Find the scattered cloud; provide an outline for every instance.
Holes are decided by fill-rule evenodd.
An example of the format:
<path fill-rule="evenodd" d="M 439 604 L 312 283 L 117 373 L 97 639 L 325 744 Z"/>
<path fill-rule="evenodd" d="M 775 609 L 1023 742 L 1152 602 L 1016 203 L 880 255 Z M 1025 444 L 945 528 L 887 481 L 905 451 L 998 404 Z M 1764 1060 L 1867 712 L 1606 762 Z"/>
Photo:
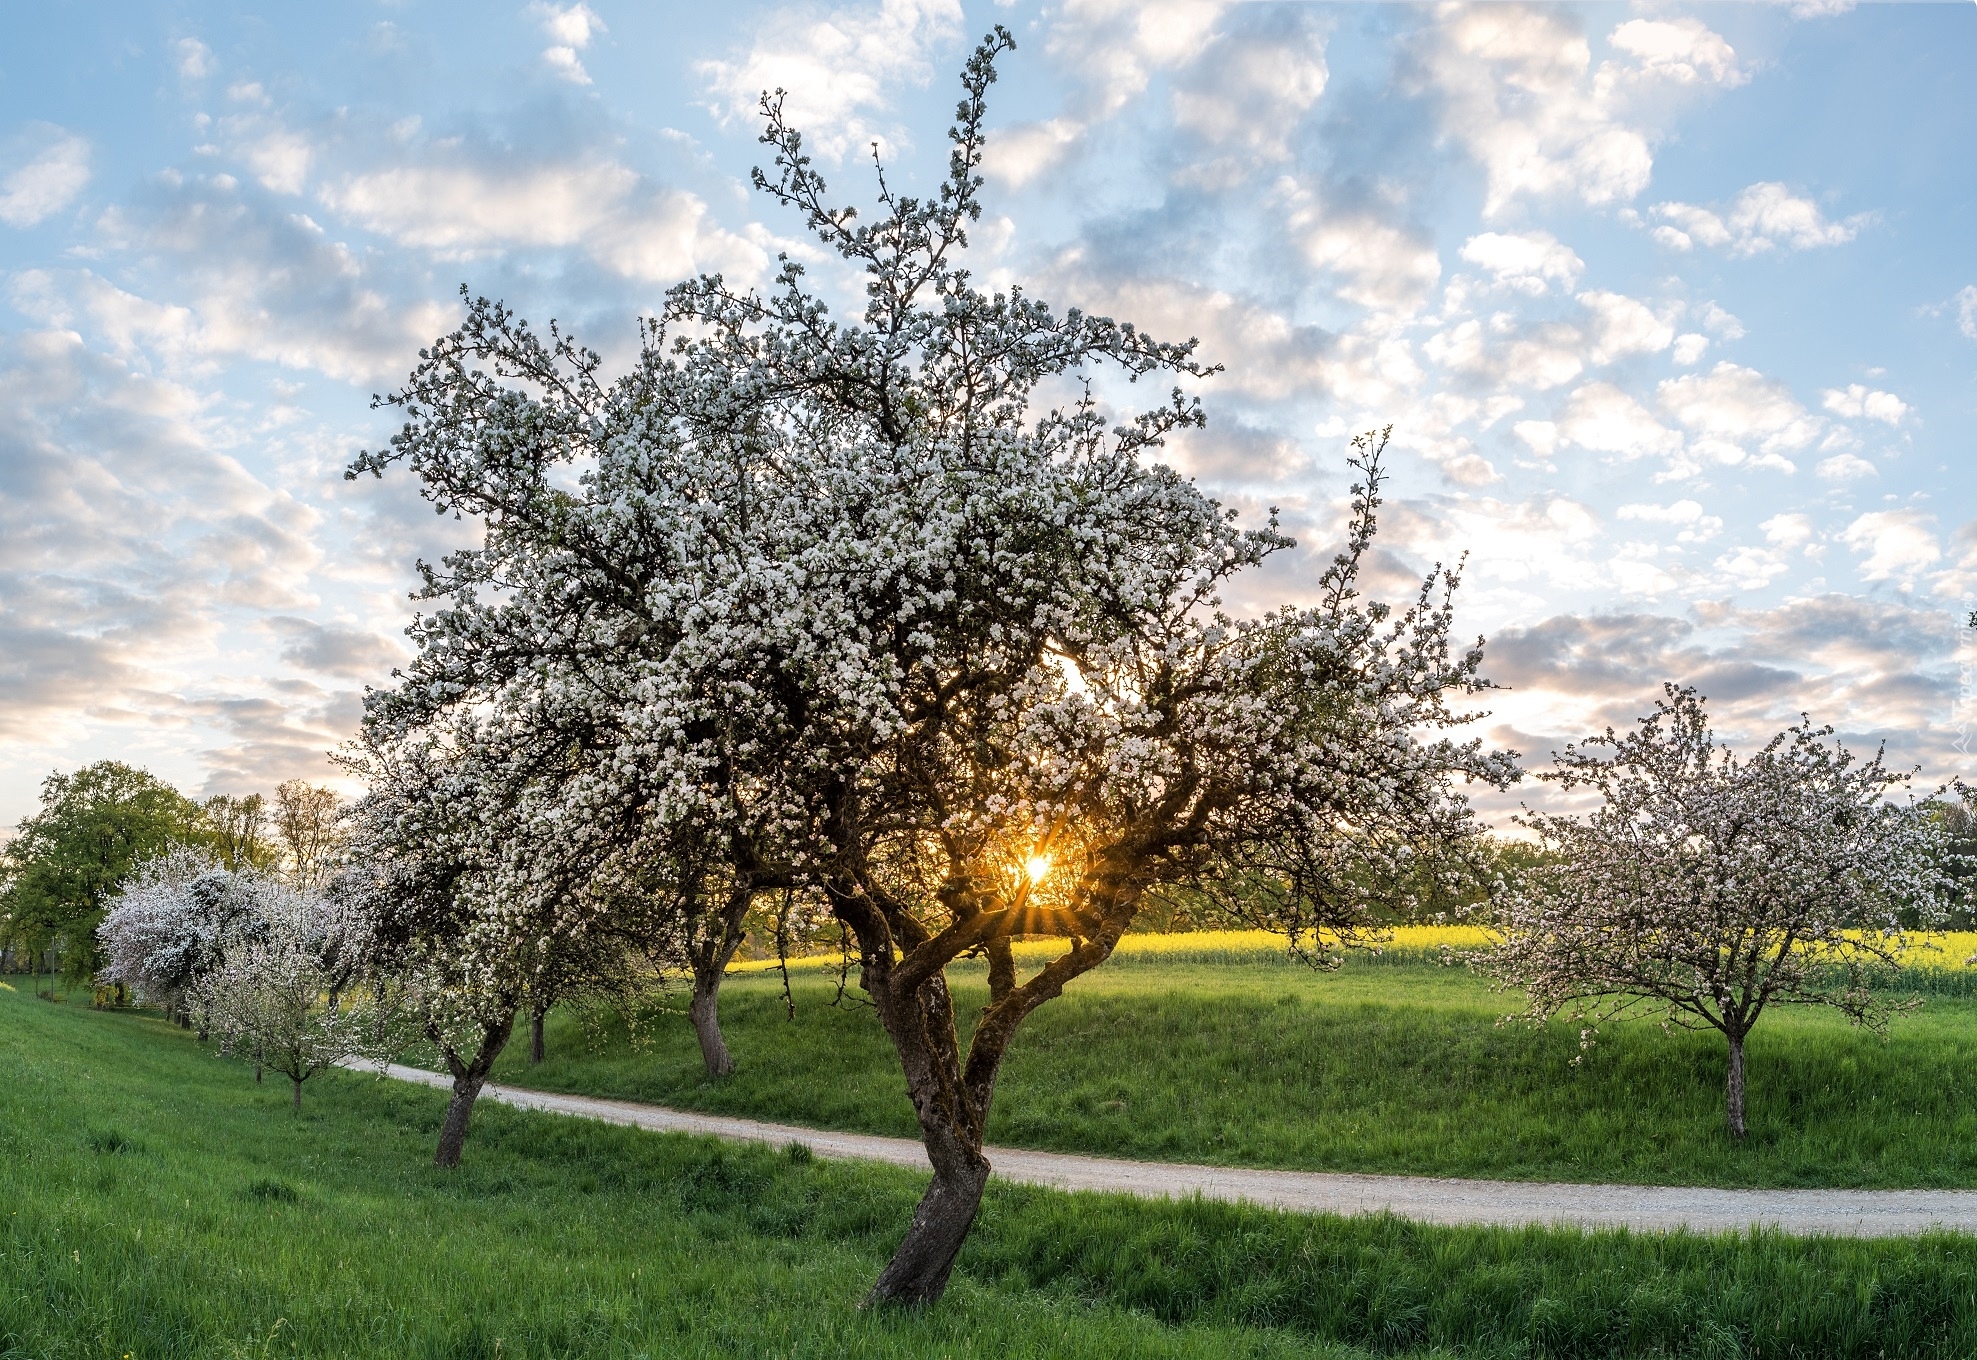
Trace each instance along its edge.
<path fill-rule="evenodd" d="M 1726 249 L 1734 256 L 1750 256 L 1776 249 L 1799 250 L 1850 243 L 1872 215 L 1862 213 L 1838 222 L 1828 220 L 1814 201 L 1793 194 L 1783 183 L 1763 182 L 1748 186 L 1723 212 L 1675 201 L 1656 204 L 1650 212 L 1665 222 L 1651 233 L 1659 243 L 1682 252 L 1697 246 Z"/>
<path fill-rule="evenodd" d="M 1681 434 L 1664 426 L 1634 397 L 1609 382 L 1593 382 L 1577 389 L 1568 397 L 1555 422 L 1558 440 L 1595 452 L 1610 453 L 1630 459 L 1651 455 L 1672 456 L 1684 447 Z"/>
<path fill-rule="evenodd" d="M 900 84 L 925 85 L 934 77 L 933 54 L 955 46 L 963 37 L 960 0 L 881 0 L 877 7 L 848 5 L 819 13 L 807 10 L 779 10 L 762 24 L 750 49 L 732 60 L 700 62 L 696 68 L 714 99 L 716 112 L 727 121 L 753 122 L 765 92 L 785 91 L 785 116 L 804 133 L 806 148 L 835 162 L 876 142 L 883 148 L 904 138 L 895 127 L 875 121 L 892 111 L 893 92 Z"/>
<path fill-rule="evenodd" d="M 1917 573 L 1938 561 L 1943 554 L 1930 517 L 1914 509 L 1866 512 L 1851 522 L 1839 537 L 1861 559 L 1862 578 L 1870 582 L 1887 580 L 1912 581 Z"/>
<path fill-rule="evenodd" d="M 1827 458 L 1816 464 L 1815 473 L 1821 480 L 1833 482 L 1846 482 L 1877 476 L 1879 471 L 1872 463 L 1853 454 L 1842 453 Z"/>
<path fill-rule="evenodd" d="M 1651 177 L 1653 130 L 1633 115 L 1635 95 L 1680 86 L 1734 86 L 1746 79 L 1728 43 L 1696 20 L 1628 20 L 1608 35 L 1616 58 L 1594 65 L 1590 43 L 1575 17 L 1563 11 L 1507 3 L 1461 7 L 1444 4 L 1415 47 L 1419 83 L 1441 98 L 1443 135 L 1465 148 L 1487 173 L 1484 219 L 1498 219 L 1518 199 L 1574 196 L 1592 207 L 1628 202 L 1645 190 Z"/>
<path fill-rule="evenodd" d="M 1536 231 L 1521 234 L 1485 233 L 1470 237 L 1459 250 L 1461 259 L 1487 272 L 1495 284 L 1535 298 L 1544 295 L 1553 286 L 1569 291 L 1576 284 L 1585 267 L 1582 259 L 1548 232 Z"/>
<path fill-rule="evenodd" d="M 1664 381 L 1657 387 L 1657 403 L 1663 412 L 1692 433 L 1691 450 L 1702 457 L 1724 464 L 1738 464 L 1754 456 L 1754 464 L 1791 472 L 1795 466 L 1783 455 L 1806 447 L 1819 435 L 1821 421 L 1804 410 L 1785 385 L 1752 369 L 1722 360 L 1705 374 L 1691 374 Z"/>
<path fill-rule="evenodd" d="M 1889 392 L 1870 389 L 1861 384 L 1852 384 L 1844 389 L 1827 389 L 1822 396 L 1825 410 L 1849 419 L 1868 418 L 1893 426 L 1900 424 L 1911 409 L 1901 398 Z"/>
<path fill-rule="evenodd" d="M 211 50 L 205 43 L 194 37 L 183 37 L 174 41 L 170 46 L 179 76 L 188 81 L 204 80 L 214 74 L 218 68 L 217 62 Z"/>
<path fill-rule="evenodd" d="M 90 143 L 84 138 L 52 123 L 32 123 L 12 140 L 0 163 L 9 167 L 0 178 L 0 221 L 17 228 L 33 227 L 68 206 L 82 191 L 90 179 Z"/>
<path fill-rule="evenodd" d="M 542 51 L 542 59 L 552 72 L 575 84 L 590 85 L 592 81 L 581 60 L 580 54 L 586 49 L 597 32 L 605 31 L 605 24 L 585 2 L 559 6 L 538 1 L 529 8 L 552 43 Z"/>

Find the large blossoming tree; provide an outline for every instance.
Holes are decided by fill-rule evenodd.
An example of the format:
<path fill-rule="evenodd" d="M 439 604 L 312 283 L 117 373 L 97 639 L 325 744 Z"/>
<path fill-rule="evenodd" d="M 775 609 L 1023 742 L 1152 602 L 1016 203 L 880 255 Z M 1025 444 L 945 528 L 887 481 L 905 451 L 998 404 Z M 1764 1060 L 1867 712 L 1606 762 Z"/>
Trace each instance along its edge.
<path fill-rule="evenodd" d="M 1291 543 L 1273 524 L 1251 530 L 1155 458 L 1165 436 L 1202 418 L 1181 391 L 1136 418 L 1109 417 L 1092 398 L 1040 407 L 1037 389 L 1109 368 L 1129 379 L 1206 375 L 1192 344 L 1161 344 L 1126 324 L 976 285 L 962 261 L 978 213 L 985 96 L 1007 36 L 998 32 L 968 62 L 945 182 L 925 200 L 881 186 L 873 221 L 833 201 L 774 97 L 763 102 L 774 169 L 755 181 L 864 281 L 863 313 L 839 319 L 789 260 L 766 294 L 705 277 L 674 288 L 632 371 L 606 383 L 597 358 L 554 330 L 544 339 L 489 302 L 431 349 L 395 401 L 407 422 L 388 450 L 362 457 L 352 473 L 407 463 L 437 508 L 479 516 L 486 540 L 429 571 L 419 658 L 371 719 L 409 733 L 467 710 L 510 714 L 571 762 L 549 816 L 612 842 L 610 870 L 701 886 L 665 897 L 677 912 L 731 911 L 737 894 L 783 884 L 818 901 L 855 941 L 862 985 L 897 1050 L 934 1176 L 872 1300 L 924 1304 L 941 1295 L 990 1173 L 982 1147 L 1002 1061 L 1026 1018 L 1109 957 L 1144 905 L 1170 892 L 1207 893 L 1319 956 L 1375 927 L 1384 893 L 1472 830 L 1456 780 L 1508 781 L 1510 759 L 1448 737 L 1453 701 L 1479 688 L 1480 648 L 1451 645 L 1450 574 L 1438 570 L 1399 608 L 1364 601 L 1357 589 L 1380 498 L 1380 439 L 1360 443 L 1351 536 L 1311 605 L 1232 619 L 1219 600 L 1230 581 Z M 984 959 L 990 998 L 965 1047 L 958 1040 L 949 968 Z M 1020 937 L 1061 939 L 1064 948 L 1026 977 L 1010 946 Z"/>
<path fill-rule="evenodd" d="M 1881 755 L 1858 761 L 1824 728 L 1803 720 L 1743 759 L 1715 743 L 1701 695 L 1673 685 L 1636 730 L 1568 746 L 1544 777 L 1566 791 L 1597 795 L 1601 803 L 1587 815 L 1531 814 L 1524 819 L 1550 853 L 1526 873 L 1502 913 L 1500 940 L 1482 964 L 1504 982 L 1527 990 L 1533 1020 L 1564 1012 L 1597 1022 L 1644 1010 L 1686 1027 L 1714 1028 L 1727 1039 L 1726 1110 L 1732 1136 L 1746 1135 L 1745 1039 L 1772 1004 L 1819 1004 L 1877 1028 L 1885 1025 L 1895 1002 L 1869 985 L 1875 972 L 1900 963 L 1906 925 L 1937 920 L 1951 885 L 1941 820 L 1891 797 L 1910 777 L 1886 768 Z"/>

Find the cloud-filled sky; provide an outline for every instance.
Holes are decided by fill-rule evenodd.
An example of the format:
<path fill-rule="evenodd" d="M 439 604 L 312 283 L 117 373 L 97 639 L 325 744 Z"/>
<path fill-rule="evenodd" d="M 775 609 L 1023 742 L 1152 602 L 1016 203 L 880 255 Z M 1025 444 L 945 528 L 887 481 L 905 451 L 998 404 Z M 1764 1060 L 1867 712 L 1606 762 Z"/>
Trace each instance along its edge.
<path fill-rule="evenodd" d="M 370 404 L 456 316 L 461 283 L 624 358 L 667 285 L 696 270 L 760 281 L 783 250 L 812 261 L 841 302 L 853 295 L 783 215 L 747 189 L 762 89 L 779 86 L 835 188 L 863 200 L 875 141 L 900 183 L 938 176 L 960 61 L 992 23 L 1017 35 L 993 94 L 988 209 L 971 251 L 978 273 L 1200 343 L 1225 372 L 1202 386 L 1212 423 L 1170 455 L 1245 514 L 1277 506 L 1301 544 L 1248 587 L 1247 605 L 1304 595 L 1338 536 L 1349 434 L 1391 422 L 1396 453 L 1378 574 L 1395 594 L 1428 564 L 1467 554 L 1460 620 L 1487 638 L 1495 694 L 1481 730 L 1541 761 L 1564 740 L 1644 712 L 1664 679 L 1698 684 L 1739 737 L 1765 736 L 1803 710 L 1938 780 L 1961 771 L 1977 705 L 1977 650 L 1963 625 L 1977 588 L 1977 4 L 1343 5 L 1167 0 L 852 0 L 801 4 L 399 3 L 299 7 L 126 3 L 10 7 L 0 22 L 0 824 L 24 816 L 48 771 L 116 755 L 205 794 L 331 774 L 323 754 L 352 732 L 363 694 L 405 656 L 412 566 L 472 529 L 433 517 L 404 479 L 344 481 L 347 460 L 392 432 Z"/>

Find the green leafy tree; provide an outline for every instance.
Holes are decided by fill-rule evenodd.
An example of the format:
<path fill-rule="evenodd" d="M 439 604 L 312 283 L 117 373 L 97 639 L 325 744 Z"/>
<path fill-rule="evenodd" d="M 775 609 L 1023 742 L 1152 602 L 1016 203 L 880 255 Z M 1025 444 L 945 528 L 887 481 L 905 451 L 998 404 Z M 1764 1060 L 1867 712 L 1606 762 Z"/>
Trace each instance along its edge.
<path fill-rule="evenodd" d="M 243 796 L 217 795 L 207 799 L 203 805 L 207 834 L 214 853 L 222 866 L 230 872 L 270 869 L 276 862 L 280 854 L 269 836 L 269 820 L 265 798 L 257 793 Z"/>
<path fill-rule="evenodd" d="M 100 963 L 95 929 L 118 885 L 138 863 L 184 844 L 210 845 L 213 837 L 203 808 L 145 770 L 111 759 L 84 766 L 71 774 L 52 774 L 43 782 L 40 810 L 20 823 L 15 838 L 7 845 L 4 896 L 0 896 L 0 926 L 5 942 L 22 951 L 57 955 L 70 980 L 86 979 Z"/>

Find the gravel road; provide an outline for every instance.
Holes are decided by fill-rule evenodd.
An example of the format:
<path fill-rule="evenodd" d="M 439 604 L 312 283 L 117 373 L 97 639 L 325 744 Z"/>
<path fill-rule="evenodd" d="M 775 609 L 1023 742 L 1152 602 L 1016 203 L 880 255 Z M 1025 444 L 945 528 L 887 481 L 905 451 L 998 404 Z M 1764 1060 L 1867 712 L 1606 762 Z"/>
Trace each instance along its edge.
<path fill-rule="evenodd" d="M 1072 1191 L 1118 1192 L 1146 1198 L 1203 1197 L 1297 1211 L 1392 1215 L 1439 1224 L 1557 1224 L 1646 1230 L 1740 1231 L 1757 1224 L 1799 1234 L 1895 1237 L 1936 1229 L 1977 1232 L 1977 1190 L 1742 1189 L 1526 1182 L 1250 1169 L 1145 1162 L 996 1147 L 986 1149 L 997 1177 Z M 820 1158 L 873 1160 L 925 1171 L 924 1151 L 915 1140 L 831 1131 L 680 1111 L 642 1103 L 542 1092 L 489 1083 L 482 1096 L 513 1106 L 646 1128 L 773 1145 L 805 1144 Z M 392 1064 L 384 1074 L 402 1080 L 450 1089 L 449 1076 Z"/>

